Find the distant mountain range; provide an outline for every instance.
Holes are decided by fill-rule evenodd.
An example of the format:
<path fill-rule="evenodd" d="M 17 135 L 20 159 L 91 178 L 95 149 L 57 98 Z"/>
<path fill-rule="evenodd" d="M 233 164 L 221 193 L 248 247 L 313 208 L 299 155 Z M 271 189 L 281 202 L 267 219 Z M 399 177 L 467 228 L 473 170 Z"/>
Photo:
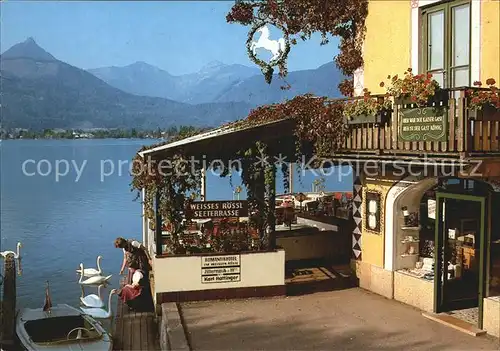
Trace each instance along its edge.
<path fill-rule="evenodd" d="M 92 69 L 88 71 L 109 84 L 126 92 L 138 95 L 171 99 L 177 101 L 194 104 L 213 102 L 241 102 L 248 103 L 254 106 L 273 103 L 292 98 L 297 95 L 308 93 L 325 96 L 335 97 L 339 96 L 337 85 L 343 78 L 333 62 L 325 64 L 318 69 L 290 72 L 286 80 L 292 87 L 288 90 L 280 89 L 287 84 L 276 76 L 270 86 L 266 83 L 259 68 L 252 68 L 237 64 L 227 65 L 216 61 L 208 64 L 198 72 L 190 74 L 175 76 L 161 69 L 143 62 L 139 62 L 123 67 L 109 67 Z"/>
<path fill-rule="evenodd" d="M 259 69 L 238 65 L 226 65 L 219 62 L 212 62 L 196 73 L 175 77 L 167 72 L 143 62 L 138 62 L 125 67 L 112 67 L 84 70 L 60 61 L 39 46 L 31 37 L 23 42 L 15 45 L 0 56 L 0 68 L 2 88 L 2 128 L 14 127 L 35 129 L 56 128 L 90 128 L 94 127 L 115 128 L 163 128 L 174 125 L 213 126 L 245 117 L 251 109 L 257 105 L 277 102 L 307 92 L 334 97 L 338 96 L 337 85 L 341 78 L 333 63 L 324 65 L 315 70 L 291 72 L 286 80 L 293 86 L 290 90 L 279 89 L 283 82 L 276 78 L 270 86 L 265 83 Z"/>

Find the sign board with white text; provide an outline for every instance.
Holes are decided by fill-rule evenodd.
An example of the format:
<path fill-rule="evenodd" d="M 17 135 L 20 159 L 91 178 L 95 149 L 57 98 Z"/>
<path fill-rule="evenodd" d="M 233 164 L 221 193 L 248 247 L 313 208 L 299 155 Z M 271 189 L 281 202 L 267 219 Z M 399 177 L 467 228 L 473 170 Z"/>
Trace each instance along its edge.
<path fill-rule="evenodd" d="M 241 259 L 240 255 L 220 255 L 216 256 L 201 256 L 201 283 L 218 283 L 239 282 L 241 279 Z"/>
<path fill-rule="evenodd" d="M 186 210 L 188 218 L 194 219 L 211 218 L 243 217 L 248 217 L 248 202 L 245 200 L 237 201 L 231 200 L 233 201 L 205 201 L 193 202 L 189 204 Z"/>

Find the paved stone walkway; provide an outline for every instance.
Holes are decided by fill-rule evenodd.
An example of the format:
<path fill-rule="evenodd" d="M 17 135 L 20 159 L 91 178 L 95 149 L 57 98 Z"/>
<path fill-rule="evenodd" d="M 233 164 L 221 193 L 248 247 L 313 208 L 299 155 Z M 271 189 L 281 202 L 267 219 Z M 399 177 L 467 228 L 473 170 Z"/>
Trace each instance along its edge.
<path fill-rule="evenodd" d="M 192 348 L 196 351 L 220 350 L 406 350 L 500 350 L 499 340 L 489 336 L 473 337 L 424 318 L 419 311 L 409 306 L 379 296 L 358 288 L 282 298 L 238 300 L 229 301 L 182 303 L 182 311 L 187 327 Z"/>

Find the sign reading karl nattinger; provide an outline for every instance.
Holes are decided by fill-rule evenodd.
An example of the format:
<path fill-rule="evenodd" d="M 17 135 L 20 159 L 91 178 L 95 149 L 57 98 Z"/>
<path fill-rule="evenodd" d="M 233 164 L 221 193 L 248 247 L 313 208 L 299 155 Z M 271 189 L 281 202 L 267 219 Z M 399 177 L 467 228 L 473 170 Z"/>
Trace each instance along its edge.
<path fill-rule="evenodd" d="M 201 256 L 201 283 L 217 283 L 238 282 L 241 278 L 241 272 L 240 255 L 225 255 L 221 256 Z"/>
<path fill-rule="evenodd" d="M 440 107 L 426 107 L 422 108 L 406 109 L 400 111 L 400 138 L 404 141 L 447 141 L 447 109 Z"/>
<path fill-rule="evenodd" d="M 193 202 L 188 205 L 189 207 L 187 208 L 188 216 L 193 219 L 211 218 L 234 217 L 248 217 L 248 203 L 244 200 L 239 201 L 207 201 Z"/>

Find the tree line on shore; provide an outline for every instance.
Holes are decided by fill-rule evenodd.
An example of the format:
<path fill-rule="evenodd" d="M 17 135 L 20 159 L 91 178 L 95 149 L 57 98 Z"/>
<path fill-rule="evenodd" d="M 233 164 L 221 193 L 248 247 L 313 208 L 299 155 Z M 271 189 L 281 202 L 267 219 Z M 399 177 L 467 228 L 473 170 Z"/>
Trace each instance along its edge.
<path fill-rule="evenodd" d="M 129 129 L 101 129 L 97 128 L 93 129 L 55 129 L 31 130 L 18 128 L 10 130 L 0 130 L 0 138 L 3 139 L 85 139 L 124 138 L 132 139 L 135 138 L 144 139 L 148 138 L 155 139 L 168 139 L 175 136 L 182 135 L 186 135 L 203 129 L 191 126 L 172 126 L 165 129 L 158 128 L 155 130 L 145 130 L 133 128 Z"/>

